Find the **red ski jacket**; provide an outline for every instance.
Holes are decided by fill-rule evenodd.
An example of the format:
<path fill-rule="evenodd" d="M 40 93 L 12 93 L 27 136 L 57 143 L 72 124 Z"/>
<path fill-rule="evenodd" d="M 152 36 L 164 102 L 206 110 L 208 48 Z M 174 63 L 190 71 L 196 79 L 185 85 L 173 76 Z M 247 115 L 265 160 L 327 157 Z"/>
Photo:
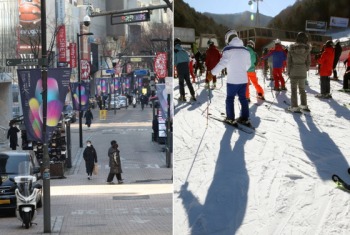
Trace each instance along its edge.
<path fill-rule="evenodd" d="M 320 76 L 331 76 L 331 75 L 333 71 L 333 63 L 335 55 L 335 51 L 333 47 L 326 47 L 324 51 L 321 56 L 317 61 L 321 66 L 320 67 Z"/>
<path fill-rule="evenodd" d="M 221 57 L 219 50 L 213 45 L 211 45 L 207 51 L 206 53 L 207 53 L 205 62 L 208 71 L 212 70 L 219 62 Z"/>

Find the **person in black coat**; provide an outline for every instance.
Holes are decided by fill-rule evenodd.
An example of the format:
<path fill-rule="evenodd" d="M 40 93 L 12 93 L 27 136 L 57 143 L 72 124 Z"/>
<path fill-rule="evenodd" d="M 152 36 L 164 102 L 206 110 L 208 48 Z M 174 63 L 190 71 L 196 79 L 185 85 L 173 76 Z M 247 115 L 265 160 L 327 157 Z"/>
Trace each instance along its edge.
<path fill-rule="evenodd" d="M 142 111 L 144 108 L 144 106 L 148 100 L 148 98 L 144 95 L 142 93 L 142 96 L 140 98 Z"/>
<path fill-rule="evenodd" d="M 158 119 L 158 115 L 155 115 L 155 116 L 152 122 L 152 127 L 154 134 L 154 141 L 158 141 L 158 137 L 159 129 L 158 130 L 159 126 Z"/>
<path fill-rule="evenodd" d="M 90 130 L 90 126 L 92 122 L 93 118 L 93 115 L 90 109 L 90 108 L 87 109 L 89 110 L 85 112 L 84 118 L 86 118 L 86 123 L 84 123 L 88 126 L 88 130 Z"/>
<path fill-rule="evenodd" d="M 87 146 L 85 149 L 83 153 L 83 157 L 85 161 L 86 167 L 86 172 L 88 175 L 88 176 L 89 181 L 92 177 L 92 173 L 94 169 L 94 163 L 97 163 L 97 155 L 96 151 L 93 146 L 92 147 L 91 141 L 87 141 Z"/>
<path fill-rule="evenodd" d="M 8 139 L 10 139 L 10 147 L 13 149 L 11 150 L 16 150 L 16 148 L 18 145 L 18 140 L 17 133 L 20 131 L 15 124 L 12 124 L 12 125 L 8 131 L 7 138 Z"/>
<path fill-rule="evenodd" d="M 336 67 L 339 61 L 339 59 L 342 53 L 342 48 L 340 44 L 340 42 L 338 39 L 335 44 L 335 54 L 333 64 L 333 79 L 338 80 L 337 71 L 336 72 Z"/>
<path fill-rule="evenodd" d="M 120 185 L 121 183 L 122 185 L 123 181 L 121 177 L 122 169 L 121 167 L 120 152 L 118 149 L 118 145 L 116 141 L 114 140 L 111 141 L 111 146 L 108 151 L 109 162 L 110 172 L 107 178 L 107 182 L 105 183 L 113 184 L 113 180 L 115 174 L 116 176 Z"/>

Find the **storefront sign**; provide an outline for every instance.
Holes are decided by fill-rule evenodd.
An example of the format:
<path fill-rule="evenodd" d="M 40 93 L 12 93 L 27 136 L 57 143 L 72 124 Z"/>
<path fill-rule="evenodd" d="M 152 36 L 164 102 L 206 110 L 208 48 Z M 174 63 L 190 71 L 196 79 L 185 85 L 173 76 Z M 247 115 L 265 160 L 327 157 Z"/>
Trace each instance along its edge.
<path fill-rule="evenodd" d="M 88 60 L 81 60 L 80 65 L 81 65 L 80 69 L 81 67 L 81 79 L 88 79 L 90 75 L 91 68 L 90 64 Z"/>
<path fill-rule="evenodd" d="M 107 110 L 100 110 L 100 120 L 107 120 Z"/>
<path fill-rule="evenodd" d="M 67 61 L 66 50 L 66 37 L 65 26 L 60 26 L 59 30 L 57 34 L 57 42 L 59 53 L 59 62 L 65 62 Z"/>
<path fill-rule="evenodd" d="M 77 44 L 75 43 L 70 43 L 70 67 L 72 68 L 76 68 L 77 66 Z"/>

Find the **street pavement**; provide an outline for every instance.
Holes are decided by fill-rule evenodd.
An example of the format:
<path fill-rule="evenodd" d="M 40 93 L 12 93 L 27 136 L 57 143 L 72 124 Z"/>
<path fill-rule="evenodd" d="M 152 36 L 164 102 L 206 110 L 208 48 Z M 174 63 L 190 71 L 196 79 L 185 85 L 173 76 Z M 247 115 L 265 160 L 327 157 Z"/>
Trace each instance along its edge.
<path fill-rule="evenodd" d="M 114 116 L 114 111 L 107 111 L 107 121 L 99 121 L 99 109 L 92 109 L 94 118 L 90 130 L 84 125 L 85 121 L 83 118 L 83 134 L 84 148 L 79 148 L 79 121 L 71 125 L 72 147 L 72 167 L 65 172 L 66 179 L 51 179 L 51 220 L 52 234 L 68 235 L 79 234 L 100 234 L 155 235 L 172 234 L 172 168 L 166 168 L 165 152 L 162 152 L 163 145 L 151 141 L 152 125 L 152 110 L 149 106 L 142 110 L 139 104 L 136 108 L 120 109 Z M 0 222 L 1 234 L 43 234 L 43 208 L 38 208 L 38 216 L 33 222 L 39 223 L 27 229 L 21 227 L 21 223 L 16 217 L 5 215 L 0 215 Z M 110 146 L 110 140 L 116 140 L 119 147 L 122 164 L 124 184 L 105 184 L 109 172 L 107 152 Z M 87 139 L 91 141 L 97 152 L 98 158 L 98 175 L 93 175 L 92 180 L 88 180 L 85 168 L 85 162 L 82 157 L 82 153 L 86 146 Z M 114 182 L 118 182 L 115 177 Z"/>

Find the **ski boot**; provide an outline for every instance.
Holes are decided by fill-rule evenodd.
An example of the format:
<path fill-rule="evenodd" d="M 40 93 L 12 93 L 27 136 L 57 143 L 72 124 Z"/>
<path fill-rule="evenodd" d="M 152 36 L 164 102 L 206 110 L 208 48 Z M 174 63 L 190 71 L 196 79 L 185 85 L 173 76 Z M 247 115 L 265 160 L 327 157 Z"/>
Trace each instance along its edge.
<path fill-rule="evenodd" d="M 282 90 L 278 87 L 274 87 L 273 90 L 276 91 L 280 91 Z"/>
<path fill-rule="evenodd" d="M 299 107 L 292 107 L 290 106 L 286 109 L 289 111 L 295 113 L 303 113 L 301 112 Z"/>
<path fill-rule="evenodd" d="M 213 83 L 212 88 L 216 88 L 216 83 Z"/>
<path fill-rule="evenodd" d="M 279 89 L 282 91 L 287 91 L 287 88 L 284 86 L 283 86 Z"/>
<path fill-rule="evenodd" d="M 238 125 L 236 121 L 234 119 L 226 117 L 224 120 L 224 122 L 228 123 L 229 124 L 237 127 Z"/>
<path fill-rule="evenodd" d="M 262 100 L 265 100 L 264 95 L 262 93 L 258 93 L 257 99 L 258 98 Z"/>
<path fill-rule="evenodd" d="M 318 94 L 314 96 L 317 98 L 325 98 L 325 94 Z"/>
<path fill-rule="evenodd" d="M 247 99 L 248 103 L 252 102 L 251 101 L 249 96 Z"/>
<path fill-rule="evenodd" d="M 205 88 L 209 88 L 209 83 L 206 83 L 204 87 Z"/>
<path fill-rule="evenodd" d="M 309 83 L 307 79 L 305 81 L 305 85 L 309 85 Z"/>
<path fill-rule="evenodd" d="M 310 112 L 310 108 L 309 110 L 308 105 L 299 105 L 299 108 L 305 111 L 306 111 Z"/>
<path fill-rule="evenodd" d="M 237 122 L 242 124 L 246 126 L 250 126 L 251 125 L 250 122 L 249 118 L 245 117 L 241 117 L 243 116 L 240 117 L 236 120 Z"/>
<path fill-rule="evenodd" d="M 186 100 L 185 96 L 181 95 L 180 96 L 178 100 L 181 101 L 186 102 Z"/>
<path fill-rule="evenodd" d="M 191 95 L 190 100 L 197 101 L 195 97 L 196 96 L 192 96 Z"/>
<path fill-rule="evenodd" d="M 328 98 L 326 99 L 332 98 L 332 95 L 329 93 L 327 93 L 324 98 Z"/>

